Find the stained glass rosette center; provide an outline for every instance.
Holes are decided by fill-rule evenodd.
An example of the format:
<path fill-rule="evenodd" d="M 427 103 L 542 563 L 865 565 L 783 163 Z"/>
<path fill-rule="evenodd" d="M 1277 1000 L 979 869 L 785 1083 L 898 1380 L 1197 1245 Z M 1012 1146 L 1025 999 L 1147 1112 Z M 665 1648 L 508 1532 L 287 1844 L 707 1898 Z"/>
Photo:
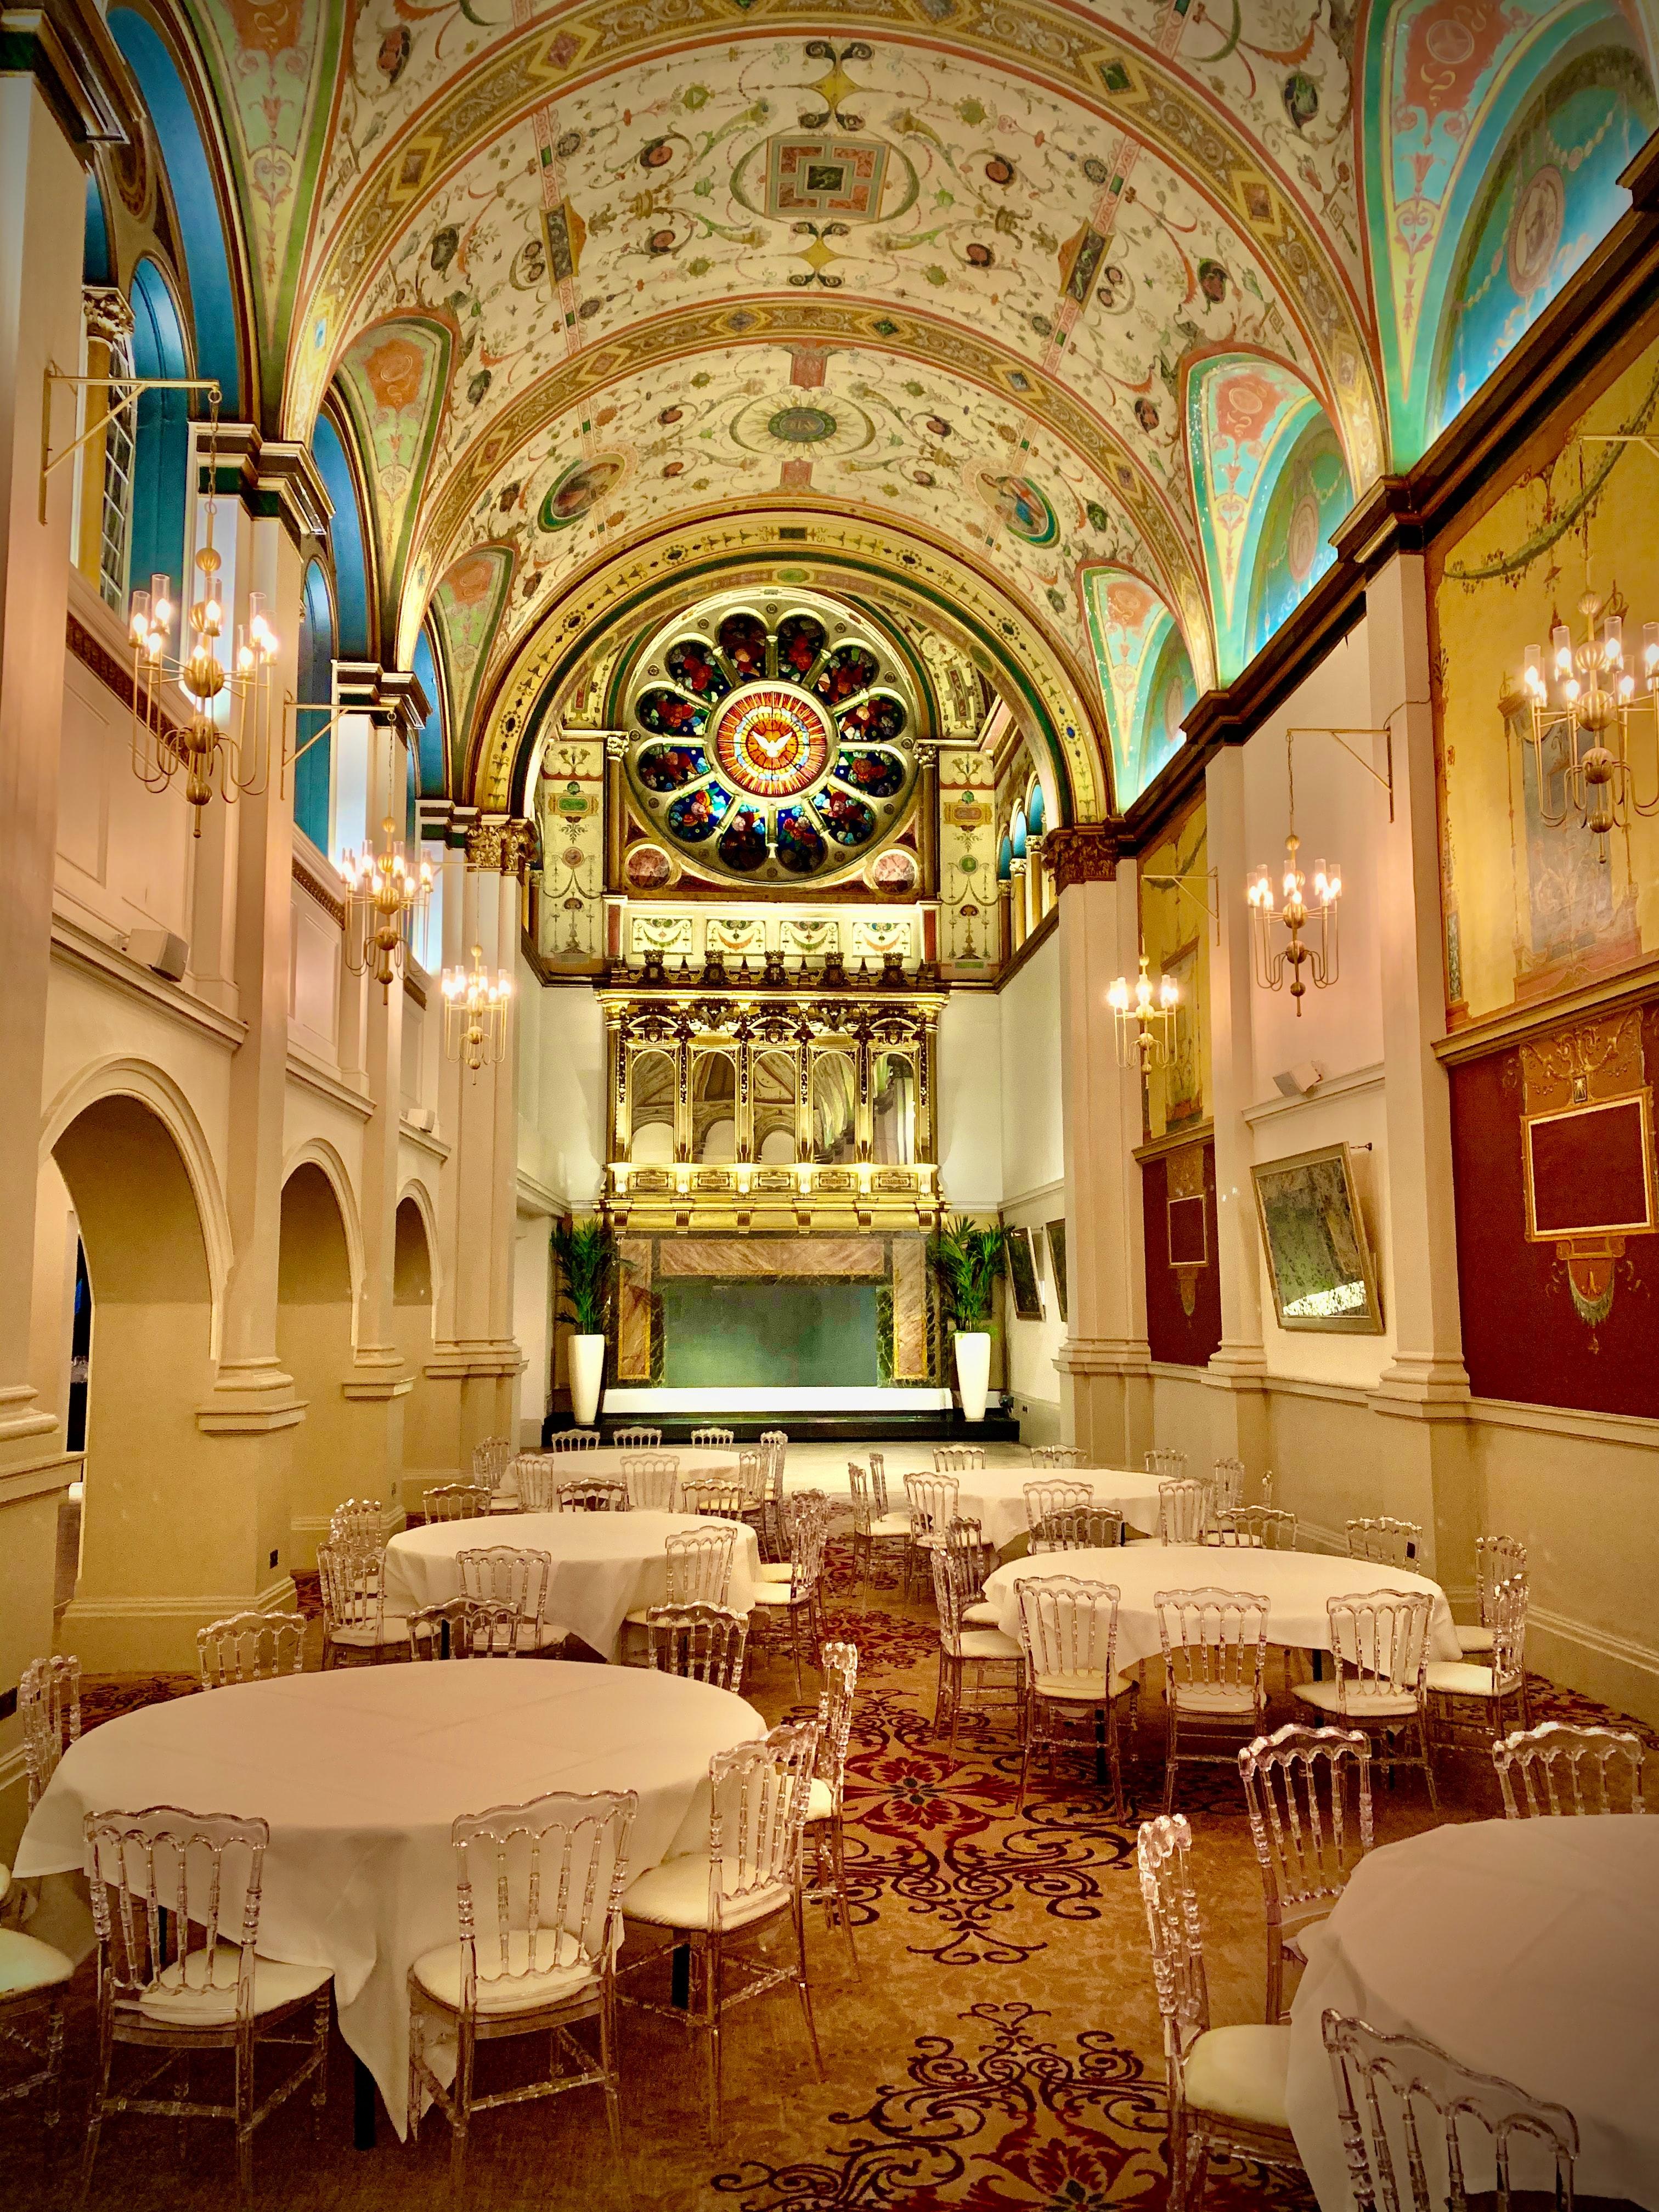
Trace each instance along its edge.
<path fill-rule="evenodd" d="M 828 718 L 811 695 L 787 683 L 766 682 L 741 687 L 723 703 L 713 732 L 713 749 L 722 770 L 732 783 L 750 795 L 769 799 L 789 798 L 805 793 L 821 781 L 829 769 L 836 737 Z"/>

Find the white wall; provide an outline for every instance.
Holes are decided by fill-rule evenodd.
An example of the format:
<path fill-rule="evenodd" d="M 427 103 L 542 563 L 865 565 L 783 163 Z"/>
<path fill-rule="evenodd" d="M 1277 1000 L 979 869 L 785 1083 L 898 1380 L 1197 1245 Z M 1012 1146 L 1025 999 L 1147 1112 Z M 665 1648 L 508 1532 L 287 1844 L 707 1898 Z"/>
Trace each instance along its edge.
<path fill-rule="evenodd" d="M 591 987 L 574 983 L 544 987 L 532 971 L 520 961 L 514 1018 L 520 1024 L 518 1107 L 520 1170 L 563 1210 L 587 1211 L 596 1203 L 602 1185 L 605 1148 L 604 1024 L 598 997 Z"/>
<path fill-rule="evenodd" d="M 994 1214 L 1002 1200 L 1002 1106 L 999 1073 L 1000 1057 L 1000 1015 L 998 998 L 989 993 L 953 992 L 939 1017 L 935 1085 L 940 1186 L 948 1211 Z"/>

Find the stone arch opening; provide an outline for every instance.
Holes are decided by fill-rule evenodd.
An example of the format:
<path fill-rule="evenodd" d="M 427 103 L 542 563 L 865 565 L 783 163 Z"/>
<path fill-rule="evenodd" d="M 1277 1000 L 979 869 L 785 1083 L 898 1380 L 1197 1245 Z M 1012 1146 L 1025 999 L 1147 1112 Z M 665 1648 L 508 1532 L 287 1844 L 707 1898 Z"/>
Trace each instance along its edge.
<path fill-rule="evenodd" d="M 295 1437 L 289 1493 L 292 1559 L 311 1567 L 334 1507 L 348 1497 L 374 1494 L 380 1482 L 379 1464 L 360 1468 L 353 1405 L 345 1394 L 353 1352 L 353 1285 L 350 1247 L 339 1199 L 328 1173 L 314 1160 L 304 1160 L 291 1172 L 283 1188 L 278 1250 L 277 1356 L 307 1407 L 306 1420 Z"/>
<path fill-rule="evenodd" d="M 427 1218 L 413 1192 L 403 1195 L 396 1209 L 393 1261 L 393 1340 L 406 1371 L 413 1379 L 405 1403 L 402 1463 L 405 1504 L 418 1504 L 421 1491 L 430 1483 L 455 1478 L 455 1469 L 445 1456 L 442 1411 L 434 1389 L 425 1370 L 432 1353 L 435 1284 L 431 1240 Z"/>

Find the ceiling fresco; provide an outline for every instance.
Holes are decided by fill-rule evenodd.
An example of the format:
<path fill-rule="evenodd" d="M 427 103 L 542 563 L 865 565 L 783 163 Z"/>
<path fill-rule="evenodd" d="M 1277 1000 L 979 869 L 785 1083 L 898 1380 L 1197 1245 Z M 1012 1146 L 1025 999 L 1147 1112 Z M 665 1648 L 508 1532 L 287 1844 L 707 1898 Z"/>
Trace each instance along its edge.
<path fill-rule="evenodd" d="M 1650 124 L 1648 0 L 184 0 L 219 100 L 242 214 L 266 430 L 303 441 L 332 386 L 366 458 L 387 650 L 406 665 L 424 622 L 440 641 L 456 775 L 512 776 L 503 744 L 527 722 L 526 671 L 572 679 L 572 621 L 618 621 L 667 562 L 748 557 L 763 516 L 786 517 L 892 617 L 925 577 L 952 603 L 963 717 L 1000 689 L 1064 777 L 1063 813 L 1121 807 L 1180 740 L 1177 701 L 1233 676 L 1328 565 L 1330 531 L 1379 471 L 1406 464 L 1484 377 L 1620 211 L 1618 171 Z M 1133 588 L 1163 613 L 1131 731 L 1103 607 Z"/>

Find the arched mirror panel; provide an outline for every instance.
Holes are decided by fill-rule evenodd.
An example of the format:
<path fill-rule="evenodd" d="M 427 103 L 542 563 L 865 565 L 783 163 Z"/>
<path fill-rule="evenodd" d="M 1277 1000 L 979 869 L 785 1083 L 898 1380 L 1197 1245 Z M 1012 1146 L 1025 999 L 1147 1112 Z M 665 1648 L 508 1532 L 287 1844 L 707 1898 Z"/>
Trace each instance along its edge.
<path fill-rule="evenodd" d="M 677 1066 L 672 1054 L 649 1049 L 634 1054 L 630 1060 L 629 1086 L 630 1116 L 629 1160 L 637 1164 L 670 1164 L 675 1159 L 676 1139 Z"/>
<path fill-rule="evenodd" d="M 810 1090 L 813 1159 L 818 1164 L 838 1165 L 851 1163 L 856 1157 L 857 1079 L 855 1063 L 849 1054 L 829 1050 L 814 1055 Z"/>

